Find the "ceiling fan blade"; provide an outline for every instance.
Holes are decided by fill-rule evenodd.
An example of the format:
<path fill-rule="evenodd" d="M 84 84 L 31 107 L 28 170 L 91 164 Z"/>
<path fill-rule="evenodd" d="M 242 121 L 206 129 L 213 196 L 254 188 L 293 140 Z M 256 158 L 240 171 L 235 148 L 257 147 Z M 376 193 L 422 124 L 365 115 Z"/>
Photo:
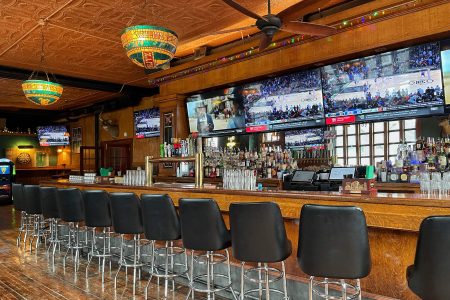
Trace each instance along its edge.
<path fill-rule="evenodd" d="M 337 4 L 345 0 L 303 0 L 298 3 L 293 5 L 278 13 L 277 15 L 282 21 L 286 23 L 289 21 L 295 20 L 309 13 L 317 11 L 319 9 L 323 10 L 329 7 Z"/>
<path fill-rule="evenodd" d="M 232 29 L 219 31 L 208 33 L 206 33 L 199 36 L 201 37 L 215 35 L 225 34 L 230 33 L 238 32 L 248 30 L 254 28 L 256 28 L 256 25 L 249 25 L 251 26 L 247 26 L 239 28 Z"/>
<path fill-rule="evenodd" d="M 328 26 L 316 24 L 297 21 L 293 22 L 289 22 L 282 25 L 281 30 L 284 31 L 297 34 L 303 34 L 315 36 L 328 36 L 333 34 L 336 32 L 336 28 Z"/>
<path fill-rule="evenodd" d="M 237 3 L 233 0 L 221 0 L 225 3 L 231 7 L 248 16 L 257 20 L 262 19 L 266 20 L 266 19 L 259 15 L 251 11 Z"/>
<path fill-rule="evenodd" d="M 265 34 L 264 33 L 261 37 L 259 49 L 260 52 L 264 50 L 271 44 L 273 37 L 274 36 L 269 36 Z"/>

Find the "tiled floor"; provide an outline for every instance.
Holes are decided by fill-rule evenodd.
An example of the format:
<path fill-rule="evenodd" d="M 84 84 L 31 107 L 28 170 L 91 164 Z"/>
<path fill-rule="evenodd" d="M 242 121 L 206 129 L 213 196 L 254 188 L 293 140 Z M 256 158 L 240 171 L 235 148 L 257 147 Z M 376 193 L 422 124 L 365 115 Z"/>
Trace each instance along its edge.
<path fill-rule="evenodd" d="M 51 263 L 46 257 L 43 247 L 35 254 L 16 247 L 17 227 L 19 219 L 19 214 L 13 210 L 12 206 L 0 206 L 0 299 L 130 299 L 143 299 L 145 285 L 147 284 L 147 280 L 140 280 L 136 296 L 132 296 L 132 277 L 129 276 L 128 285 L 125 281 L 125 273 L 120 274 L 117 289 L 114 289 L 113 279 L 118 266 L 113 264 L 112 273 L 107 272 L 105 284 L 101 285 L 101 277 L 97 274 L 93 274 L 86 280 L 85 275 L 85 258 L 83 258 L 78 272 L 74 273 L 72 264 L 68 263 L 64 271 L 61 258 L 56 258 L 54 271 Z M 188 291 L 186 287 L 177 285 L 175 291 L 171 292 L 168 299 L 173 300 L 185 299 Z M 163 289 L 155 283 L 150 286 L 148 299 L 162 299 Z M 91 273 L 98 272 L 94 262 L 91 266 Z M 196 299 L 203 299 L 200 294 L 196 293 Z"/>

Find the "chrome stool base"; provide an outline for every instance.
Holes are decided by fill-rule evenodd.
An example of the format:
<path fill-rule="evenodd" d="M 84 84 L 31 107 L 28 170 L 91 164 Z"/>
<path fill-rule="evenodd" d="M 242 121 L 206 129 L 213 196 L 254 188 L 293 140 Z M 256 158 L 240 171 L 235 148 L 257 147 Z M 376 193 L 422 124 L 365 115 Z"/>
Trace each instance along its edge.
<path fill-rule="evenodd" d="M 149 298 L 148 297 L 148 289 L 150 285 L 152 278 L 155 277 L 158 279 L 158 284 L 160 278 L 164 278 L 164 298 L 168 298 L 168 288 L 169 280 L 173 281 L 172 282 L 172 291 L 175 287 L 174 279 L 187 274 L 189 270 L 188 268 L 187 255 L 185 248 L 175 247 L 174 248 L 173 241 L 168 241 L 165 243 L 165 247 L 159 248 L 155 248 L 155 241 L 151 241 L 151 263 L 149 272 L 150 276 L 147 285 L 145 289 L 145 299 Z M 174 258 L 180 255 L 184 255 L 184 264 L 174 262 Z M 162 257 L 164 260 L 164 264 L 159 265 L 155 265 L 157 257 Z M 178 272 L 176 272 L 175 269 L 177 266 L 183 268 Z"/>
<path fill-rule="evenodd" d="M 225 251 L 226 255 L 218 254 L 213 251 L 206 251 L 206 255 L 203 255 L 195 257 L 193 249 L 191 252 L 191 266 L 189 280 L 189 287 L 190 289 L 186 299 L 187 300 L 191 295 L 194 300 L 195 298 L 195 292 L 207 293 L 207 299 L 215 299 L 215 293 L 229 289 L 234 299 L 236 300 L 238 299 L 232 287 L 229 252 L 226 248 Z M 194 260 L 199 264 L 206 264 L 207 273 L 198 275 L 194 277 Z M 220 274 L 214 272 L 214 266 L 221 263 L 226 263 L 227 267 L 227 274 Z M 224 286 L 220 286 L 215 283 L 217 278 L 225 278 L 228 282 Z M 200 288 L 198 281 L 201 278 L 206 278 L 206 288 Z M 201 260 L 202 257 L 206 258 L 206 262 Z M 215 260 L 215 256 L 219 258 L 218 260 Z"/>
<path fill-rule="evenodd" d="M 21 211 L 21 216 L 20 225 L 18 229 L 18 235 L 16 241 L 17 248 L 18 247 L 20 247 L 20 244 L 22 239 L 22 235 L 24 235 L 24 243 L 25 243 L 27 228 L 28 220 L 28 216 L 26 212 L 25 211 Z"/>
<path fill-rule="evenodd" d="M 343 279 L 339 280 L 339 279 L 330 280 L 325 277 L 323 281 L 315 282 L 314 281 L 315 276 L 311 276 L 309 282 L 309 300 L 312 300 L 314 294 L 324 299 L 331 300 L 349 300 L 356 299 L 360 300 L 362 299 L 360 283 L 360 279 L 356 279 L 356 285 L 354 285 L 347 283 Z M 338 287 L 341 292 L 341 296 L 334 296 L 329 294 L 330 285 Z M 321 290 L 321 286 L 324 291 L 323 293 Z"/>
<path fill-rule="evenodd" d="M 274 293 L 283 295 L 283 299 L 285 300 L 289 299 L 287 292 L 287 284 L 285 266 L 285 262 L 283 261 L 281 262 L 282 270 L 276 269 L 278 268 L 269 267 L 267 263 L 262 264 L 258 262 L 258 267 L 252 268 L 245 270 L 245 262 L 241 262 L 241 284 L 240 299 L 243 300 L 245 296 L 253 293 L 258 293 L 259 299 L 262 299 L 263 292 L 264 292 L 266 300 L 269 300 L 271 293 Z M 245 291 L 245 280 L 255 283 L 259 283 L 259 288 Z M 276 289 L 270 287 L 270 284 L 274 283 L 281 280 L 282 280 L 283 286 L 283 290 Z M 251 276 L 253 272 L 257 272 L 258 278 L 254 278 Z"/>
<path fill-rule="evenodd" d="M 31 235 L 30 248 L 30 252 L 33 252 L 33 244 L 36 239 L 36 241 L 35 247 L 36 251 L 42 238 L 44 239 L 44 244 L 46 244 L 46 240 L 45 225 L 45 221 L 42 215 L 38 214 L 34 214 L 36 215 L 29 215 L 29 218 L 31 218 L 33 223 L 33 232 Z"/>
<path fill-rule="evenodd" d="M 95 257 L 99 259 L 99 264 L 101 264 L 101 270 L 100 270 L 102 277 L 102 284 L 104 283 L 105 275 L 105 267 L 106 259 L 110 260 L 109 261 L 109 267 L 111 271 L 111 260 L 112 256 L 111 251 L 111 231 L 109 227 L 104 227 L 99 237 L 96 233 L 96 228 L 92 228 L 92 237 L 90 250 L 88 254 L 88 262 L 86 268 L 86 278 L 88 278 L 88 272 L 91 261 Z M 102 248 L 100 249 L 97 248 L 97 242 L 96 244 L 97 239 L 102 240 Z"/>
<path fill-rule="evenodd" d="M 69 230 L 67 246 L 67 250 L 64 256 L 63 261 L 63 267 L 65 270 L 66 260 L 68 256 L 70 250 L 71 254 L 71 255 L 74 262 L 74 266 L 75 274 L 78 270 L 80 261 L 80 252 L 84 247 L 81 243 L 79 238 L 80 232 L 79 223 L 77 222 L 69 222 Z"/>
<path fill-rule="evenodd" d="M 133 245 L 126 245 L 124 239 L 124 233 L 119 236 L 121 237 L 120 256 L 119 263 L 119 267 L 116 274 L 114 278 L 114 290 L 117 286 L 117 279 L 119 274 L 122 267 L 126 267 L 126 281 L 127 279 L 127 268 L 133 268 L 133 295 L 135 295 L 136 289 L 136 281 L 137 277 L 141 278 L 141 271 L 143 264 L 141 261 L 141 251 L 140 246 L 141 240 L 139 234 L 133 234 Z M 129 247 L 133 248 L 133 255 L 130 257 L 126 257 L 124 254 L 124 247 Z"/>

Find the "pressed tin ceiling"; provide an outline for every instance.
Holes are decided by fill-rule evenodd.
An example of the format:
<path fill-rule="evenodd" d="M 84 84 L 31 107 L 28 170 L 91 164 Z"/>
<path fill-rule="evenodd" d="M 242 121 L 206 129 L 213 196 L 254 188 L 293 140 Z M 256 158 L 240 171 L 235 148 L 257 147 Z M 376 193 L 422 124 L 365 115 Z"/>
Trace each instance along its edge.
<path fill-rule="evenodd" d="M 47 20 L 45 31 L 45 58 L 48 71 L 58 74 L 80 78 L 143 87 L 148 87 L 147 77 L 143 70 L 130 61 L 122 48 L 120 37 L 121 31 L 134 19 L 131 24 L 148 24 L 164 26 L 178 32 L 179 44 L 176 57 L 191 55 L 196 47 L 205 45 L 216 46 L 241 38 L 241 33 L 236 33 L 208 36 L 208 33 L 254 24 L 254 20 L 243 15 L 225 4 L 220 0 L 148 0 L 145 9 L 141 0 L 0 0 L 0 67 L 13 67 L 28 70 L 39 70 L 40 47 L 41 41 L 39 19 Z M 62 97 L 58 103 L 44 109 L 63 109 L 81 107 L 108 97 L 111 93 L 69 87 L 65 85 Z M 20 80 L 4 79 L 0 81 L 0 109 L 27 108 L 40 109 L 25 99 L 20 87 Z M 238 0 L 239 3 L 261 15 L 267 13 L 267 0 Z M 273 13 L 276 13 L 298 2 L 298 0 L 272 0 Z M 254 33 L 253 29 L 242 34 Z"/>

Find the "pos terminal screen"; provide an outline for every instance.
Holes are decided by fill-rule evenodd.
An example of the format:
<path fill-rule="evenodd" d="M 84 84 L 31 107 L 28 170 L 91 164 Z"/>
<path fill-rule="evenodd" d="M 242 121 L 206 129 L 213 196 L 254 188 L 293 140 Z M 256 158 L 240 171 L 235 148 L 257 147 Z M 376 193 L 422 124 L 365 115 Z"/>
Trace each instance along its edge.
<path fill-rule="evenodd" d="M 291 181 L 294 182 L 310 182 L 313 180 L 315 173 L 314 171 L 295 171 L 294 173 Z"/>
<path fill-rule="evenodd" d="M 354 167 L 335 167 L 330 170 L 329 180 L 332 181 L 341 181 L 343 180 L 345 175 L 350 175 L 354 176 L 355 174 L 356 168 Z"/>

